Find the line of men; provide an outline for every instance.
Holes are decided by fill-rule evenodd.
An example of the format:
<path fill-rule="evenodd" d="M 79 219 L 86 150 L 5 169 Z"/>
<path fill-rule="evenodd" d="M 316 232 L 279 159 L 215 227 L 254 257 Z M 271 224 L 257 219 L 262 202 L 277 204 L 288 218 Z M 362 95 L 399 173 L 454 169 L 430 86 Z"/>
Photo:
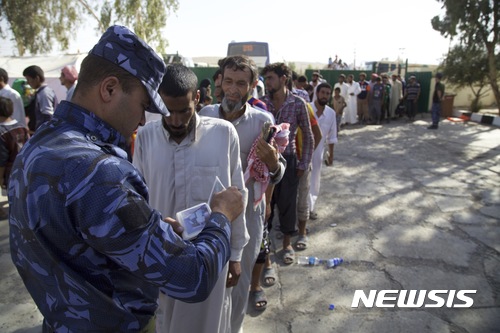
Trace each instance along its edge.
<path fill-rule="evenodd" d="M 345 100 L 345 111 L 338 108 L 340 115 L 342 124 L 354 124 L 358 122 L 362 124 L 378 124 L 385 119 L 387 123 L 400 117 L 406 115 L 409 121 L 414 121 L 416 115 L 418 111 L 418 102 L 421 92 L 421 87 L 414 75 L 409 77 L 409 82 L 407 83 L 397 74 L 392 74 L 390 81 L 387 74 L 378 75 L 372 73 L 371 82 L 366 82 L 366 73 L 361 73 L 359 81 L 355 83 L 353 74 L 348 75 L 347 80 L 345 75 L 341 74 L 334 88 L 339 89 L 339 93 Z M 435 74 L 435 84 L 432 99 L 431 115 L 432 119 L 432 123 L 427 129 L 438 130 L 442 107 L 441 103 L 444 97 L 445 87 L 442 82 L 443 74 L 439 72 Z M 335 104 L 335 97 L 331 102 Z"/>
<path fill-rule="evenodd" d="M 284 262 L 291 263 L 294 259 L 291 238 L 296 232 L 298 187 L 302 176 L 311 170 L 311 161 L 322 163 L 323 149 L 316 155 L 307 102 L 291 93 L 291 69 L 281 63 L 271 64 L 262 71 L 267 93 L 262 99 L 269 112 L 255 109 L 247 102 L 258 81 L 256 64 L 245 56 L 229 57 L 221 60 L 222 104 L 206 106 L 197 114 L 195 110 L 200 98 L 194 73 L 181 65 L 167 66 L 149 46 L 126 27 L 111 26 L 83 61 L 72 98 L 58 104 L 51 118 L 41 122 L 15 159 L 8 185 L 11 258 L 44 318 L 43 332 L 77 331 L 114 332 L 241 332 L 251 285 L 254 276 L 265 233 L 265 222 L 273 204 L 278 207 L 280 229 L 283 234 Z M 169 217 L 184 209 L 207 201 L 216 176 L 227 189 L 213 195 L 204 229 L 192 240 L 181 239 L 183 228 L 179 222 Z M 255 179 L 244 180 L 243 176 L 252 150 L 265 167 L 261 175 L 271 183 L 265 197 L 255 205 L 246 204 L 259 196 Z M 261 138 L 261 129 L 266 122 L 289 125 L 289 143 L 280 155 L 276 142 Z M 335 113 L 326 104 L 331 93 L 331 86 L 318 86 L 318 103 L 311 104 L 321 125 L 321 117 L 328 117 L 332 130 L 336 128 Z M 130 137 L 139 126 L 132 163 L 126 151 Z M 162 115 L 160 120 L 146 124 L 145 110 Z M 328 162 L 333 163 L 333 143 L 329 143 L 330 155 Z M 301 128 L 301 142 L 296 144 L 296 133 Z"/>
<path fill-rule="evenodd" d="M 342 114 L 342 124 L 380 124 L 383 120 L 389 122 L 398 118 L 403 115 L 401 110 L 405 110 L 407 116 L 410 121 L 413 121 L 417 112 L 417 105 L 421 90 L 420 85 L 417 81 L 415 76 L 410 76 L 408 83 L 404 82 L 399 74 L 392 74 L 390 80 L 388 74 L 372 74 L 370 82 L 366 80 L 366 73 L 359 73 L 359 81 L 354 81 L 354 75 L 351 74 L 346 77 L 343 73 L 340 75 L 338 81 L 334 87 L 340 89 L 340 95 L 345 99 L 346 107 Z"/>
<path fill-rule="evenodd" d="M 299 127 L 304 134 L 300 147 L 310 157 L 313 141 L 307 103 L 290 90 L 291 69 L 280 63 L 270 65 L 263 69 L 267 94 L 260 102 L 251 96 L 258 82 L 257 66 L 250 58 L 242 56 L 234 56 L 220 60 L 220 77 L 215 77 L 216 88 L 221 90 L 221 103 L 204 107 L 198 114 L 194 111 L 200 97 L 196 94 L 196 78 L 193 72 L 180 65 L 169 66 L 159 92 L 171 115 L 147 124 L 137 132 L 133 161 L 145 178 L 151 189 L 151 205 L 168 215 L 206 199 L 215 173 L 225 185 L 234 184 L 247 190 L 248 203 L 243 218 L 249 235 L 245 238 L 243 229 L 234 229 L 231 241 L 232 252 L 227 277 L 222 275 L 210 297 L 202 303 L 189 304 L 160 293 L 160 304 L 157 313 L 157 328 L 162 332 L 241 332 L 250 294 L 256 309 L 263 310 L 267 302 L 258 282 L 269 251 L 265 221 L 275 203 L 278 207 L 280 227 L 283 235 L 284 262 L 290 264 L 295 260 L 290 238 L 296 232 L 298 183 L 301 178 L 305 170 L 310 171 L 310 162 L 297 158 L 295 134 Z M 273 191 L 266 191 L 266 198 L 256 206 L 249 204 L 256 196 L 257 188 L 252 180 L 243 185 L 241 181 L 241 171 L 247 169 L 249 156 L 255 146 L 257 155 L 268 167 L 271 184 L 275 184 L 273 200 L 269 197 Z M 281 157 L 276 152 L 276 148 L 259 137 L 265 122 L 290 124 L 289 144 Z M 226 143 L 220 126 L 229 122 L 236 128 L 239 145 L 241 167 L 234 168 L 237 151 L 235 145 Z M 326 84 L 319 89 L 317 117 L 322 117 L 332 88 Z M 195 198 L 193 193 L 194 181 L 197 187 L 205 188 L 205 193 Z M 301 229 L 305 235 L 299 235 L 297 246 L 306 244 L 305 222 Z M 335 112 L 326 112 L 332 128 L 336 129 Z M 233 156 L 231 160 L 218 164 L 209 160 L 224 161 L 218 154 Z M 160 195 L 165 187 L 177 189 L 170 196 Z M 317 161 L 317 179 L 322 162 L 323 145 Z M 191 177 L 186 177 L 181 170 L 190 170 Z M 224 175 L 232 174 L 232 184 Z M 230 155 L 225 150 L 226 146 L 233 149 Z M 232 166 L 227 173 L 223 165 Z M 217 122 L 206 117 L 225 120 Z M 180 91 L 173 82 L 185 89 Z M 191 316 L 195 316 L 197 321 L 187 319 Z M 333 143 L 331 149 L 331 162 L 333 158 Z M 155 197 L 162 199 L 155 203 Z M 218 129 L 214 131 L 214 121 Z"/>

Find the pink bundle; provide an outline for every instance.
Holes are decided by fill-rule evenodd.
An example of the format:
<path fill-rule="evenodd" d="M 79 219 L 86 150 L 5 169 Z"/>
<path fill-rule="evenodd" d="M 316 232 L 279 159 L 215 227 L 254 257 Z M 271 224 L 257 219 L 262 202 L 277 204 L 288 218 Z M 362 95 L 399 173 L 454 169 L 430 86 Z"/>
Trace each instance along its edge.
<path fill-rule="evenodd" d="M 260 136 L 254 141 L 247 159 L 248 165 L 244 174 L 245 184 L 249 181 L 250 177 L 254 177 L 254 198 L 253 205 L 254 211 L 263 199 L 263 198 L 270 181 L 269 171 L 267 165 L 258 158 L 256 154 L 256 147 Z M 280 123 L 282 124 L 270 126 L 275 130 L 272 137 L 278 146 L 278 150 L 281 154 L 288 145 L 289 133 L 289 129 L 290 125 L 287 123 Z"/>

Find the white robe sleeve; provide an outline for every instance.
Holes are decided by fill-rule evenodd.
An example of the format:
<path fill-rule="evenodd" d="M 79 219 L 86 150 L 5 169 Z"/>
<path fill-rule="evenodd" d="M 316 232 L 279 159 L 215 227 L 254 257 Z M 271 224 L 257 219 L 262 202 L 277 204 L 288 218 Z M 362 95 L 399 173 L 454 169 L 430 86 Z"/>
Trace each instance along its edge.
<path fill-rule="evenodd" d="M 141 129 L 139 129 L 134 142 L 134 151 L 132 152 L 133 156 L 133 158 L 132 163 L 137 170 L 142 174 L 140 175 L 144 175 L 144 171 L 143 166 L 142 164 L 144 159 L 142 156 L 142 137 L 140 134 Z"/>
<path fill-rule="evenodd" d="M 354 84 L 354 93 L 356 96 L 360 94 L 361 93 L 361 89 L 359 84 L 360 83 L 356 82 L 352 84 Z"/>
<path fill-rule="evenodd" d="M 244 181 L 241 161 L 240 156 L 240 147 L 238 134 L 235 128 L 231 126 L 230 151 L 229 150 L 231 164 L 230 168 L 231 176 L 231 185 L 237 187 L 242 194 L 244 206 L 243 212 L 231 223 L 231 252 L 230 261 L 241 261 L 242 254 L 244 246 L 248 243 L 250 237 L 246 227 L 245 211 L 248 200 L 248 192 L 245 186 Z"/>

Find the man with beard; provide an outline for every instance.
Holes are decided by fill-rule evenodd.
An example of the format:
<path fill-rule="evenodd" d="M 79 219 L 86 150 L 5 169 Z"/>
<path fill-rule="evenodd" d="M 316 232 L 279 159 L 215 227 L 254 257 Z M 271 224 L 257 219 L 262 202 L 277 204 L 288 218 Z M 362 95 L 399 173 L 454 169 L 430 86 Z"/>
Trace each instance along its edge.
<path fill-rule="evenodd" d="M 316 95 L 316 88 L 321 82 L 321 74 L 318 72 L 313 72 L 312 76 L 312 80 L 308 83 L 312 86 L 313 90 L 313 97 L 311 98 L 311 102 L 314 102 L 317 96 Z"/>
<path fill-rule="evenodd" d="M 213 105 L 204 107 L 199 114 L 201 115 L 224 119 L 232 123 L 238 132 L 243 170 L 247 168 L 247 159 L 254 143 L 260 136 L 263 125 L 267 122 L 274 123 L 272 116 L 268 113 L 254 108 L 247 101 L 258 81 L 258 70 L 255 62 L 246 56 L 230 56 L 219 61 L 222 73 L 222 90 L 224 96 L 221 105 Z M 241 260 L 241 275 L 237 286 L 232 289 L 232 301 L 231 332 L 239 332 L 246 312 L 253 267 L 257 259 L 263 238 L 264 226 L 264 220 L 266 209 L 266 199 L 259 202 L 255 208 L 253 204 L 256 192 L 254 178 L 250 177 L 246 184 L 249 198 L 245 214 L 247 226 L 250 236 L 249 243 L 245 246 Z M 256 150 L 257 157 L 266 165 L 269 171 L 271 185 L 281 180 L 285 169 L 284 160 L 280 160 L 277 149 L 260 137 L 257 143 Z M 263 289 L 251 290 L 252 302 L 255 307 L 265 308 L 266 301 Z M 265 257 L 263 257 L 261 261 L 263 265 Z"/>
<path fill-rule="evenodd" d="M 291 69 L 283 63 L 275 63 L 267 66 L 262 70 L 268 94 L 262 98 L 267 105 L 268 111 L 273 114 L 277 124 L 285 122 L 290 124 L 289 144 L 283 154 L 288 166 L 282 180 L 276 185 L 273 196 L 273 200 L 279 208 L 280 229 L 283 234 L 283 260 L 285 264 L 292 264 L 295 260 L 295 254 L 291 244 L 291 237 L 295 232 L 297 217 L 297 200 L 299 179 L 310 166 L 314 145 L 314 140 L 306 104 L 303 99 L 292 94 L 287 85 L 292 75 Z M 302 130 L 302 138 L 301 160 L 297 160 L 297 153 L 295 137 L 298 127 Z"/>
<path fill-rule="evenodd" d="M 324 149 L 324 145 L 325 141 L 328 145 L 328 153 L 326 161 L 328 166 L 331 166 L 333 162 L 334 152 L 334 144 L 337 143 L 337 124 L 335 111 L 330 107 L 327 104 L 331 97 L 332 89 L 328 83 L 321 83 L 317 88 L 317 100 L 312 105 L 322 133 L 324 138 L 317 146 L 313 154 L 312 159 L 311 182 L 309 196 L 309 204 L 311 211 L 314 211 L 316 201 L 319 195 L 320 183 L 321 169 L 323 161 Z"/>
<path fill-rule="evenodd" d="M 243 195 L 246 204 L 246 190 L 244 186 L 239 151 L 238 135 L 233 126 L 224 121 L 205 117 L 199 117 L 195 110 L 199 97 L 196 75 L 184 65 L 172 65 L 168 67 L 159 89 L 160 96 L 170 112 L 170 116 L 164 116 L 159 120 L 148 123 L 138 131 L 133 163 L 143 175 L 150 190 L 150 204 L 164 215 L 171 216 L 175 213 L 204 202 L 208 201 L 214 182 L 217 176 L 225 187 L 236 186 Z M 157 314 L 157 332 L 203 332 L 208 333 L 227 332 L 229 328 L 230 292 L 225 286 L 236 286 L 240 273 L 240 262 L 243 249 L 248 240 L 243 213 L 231 224 L 231 256 L 209 297 L 201 303 L 186 303 L 160 293 Z"/>

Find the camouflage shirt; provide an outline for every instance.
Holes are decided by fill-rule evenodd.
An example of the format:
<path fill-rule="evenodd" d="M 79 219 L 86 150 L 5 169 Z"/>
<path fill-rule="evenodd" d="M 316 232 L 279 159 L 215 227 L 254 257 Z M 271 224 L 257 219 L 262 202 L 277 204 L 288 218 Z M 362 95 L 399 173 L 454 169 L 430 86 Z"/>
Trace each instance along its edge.
<path fill-rule="evenodd" d="M 147 204 L 148 191 L 142 177 L 127 159 L 124 149 L 126 139 L 95 115 L 65 100 L 57 109 L 52 120 L 41 126 L 20 152 L 14 164 L 9 184 L 10 226 L 10 241 L 12 258 L 26 286 L 44 317 L 46 331 L 67 332 L 140 332 L 152 319 L 157 306 L 159 288 L 172 297 L 188 302 L 202 301 L 208 296 L 221 270 L 229 259 L 230 222 L 221 214 L 212 214 L 206 227 L 192 243 L 181 240 L 169 225 L 161 221 L 161 215 Z"/>

